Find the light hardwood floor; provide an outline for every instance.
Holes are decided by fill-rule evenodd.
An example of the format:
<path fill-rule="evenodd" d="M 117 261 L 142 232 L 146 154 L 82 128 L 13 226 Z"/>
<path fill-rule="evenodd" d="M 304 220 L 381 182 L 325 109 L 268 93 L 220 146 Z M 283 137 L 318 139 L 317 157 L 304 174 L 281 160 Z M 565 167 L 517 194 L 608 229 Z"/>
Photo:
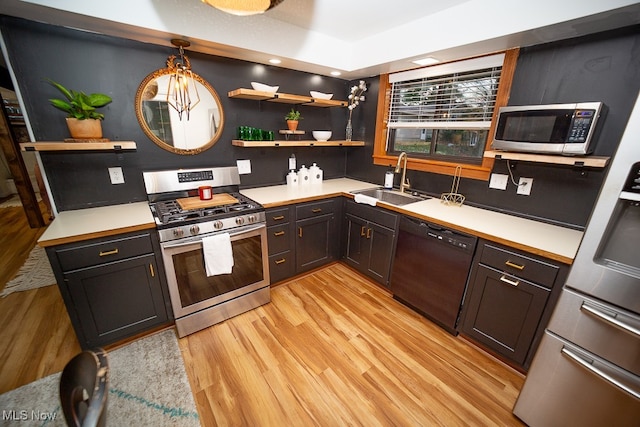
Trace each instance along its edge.
<path fill-rule="evenodd" d="M 365 426 L 470 425 L 522 425 L 510 412 L 524 380 L 523 376 L 460 338 L 452 336 L 391 298 L 389 294 L 346 266 L 338 263 L 273 288 L 271 303 L 179 340 L 185 364 L 203 426 L 308 426 L 361 425 Z M 64 364 L 80 351 L 61 297 L 56 285 L 36 290 L 16 293 L 0 300 L 0 394 L 63 369 Z M 0 258 L 3 262 L 0 288 L 16 273 L 43 229 L 33 230 L 19 220 L 19 208 L 1 209 L 0 240 Z"/>
<path fill-rule="evenodd" d="M 366 426 L 483 425 L 522 425 L 510 412 L 523 382 L 523 376 L 482 352 L 459 337 L 454 337 L 394 300 L 385 292 L 346 266 L 337 263 L 301 278 L 273 288 L 271 303 L 179 340 L 203 425 L 318 426 L 362 425 Z"/>
<path fill-rule="evenodd" d="M 14 293 L 0 299 L 0 394 L 43 377 L 62 370 L 67 361 L 80 351 L 80 347 L 72 329 L 70 320 L 57 286 L 50 286 L 39 289 Z M 0 208 L 0 290 L 16 274 L 45 228 L 30 228 L 21 207 Z"/>

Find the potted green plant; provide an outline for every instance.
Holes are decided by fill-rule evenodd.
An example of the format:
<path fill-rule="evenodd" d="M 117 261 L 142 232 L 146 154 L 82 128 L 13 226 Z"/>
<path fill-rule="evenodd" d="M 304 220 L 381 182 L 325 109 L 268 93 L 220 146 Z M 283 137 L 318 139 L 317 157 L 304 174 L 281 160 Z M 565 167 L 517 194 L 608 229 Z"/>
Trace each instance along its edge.
<path fill-rule="evenodd" d="M 287 122 L 288 129 L 291 131 L 295 131 L 297 128 L 299 120 L 303 119 L 300 112 L 292 108 L 291 111 L 290 111 L 286 114 L 285 119 Z"/>
<path fill-rule="evenodd" d="M 50 84 L 60 91 L 65 96 L 66 100 L 54 98 L 49 100 L 52 106 L 69 114 L 66 119 L 68 128 L 72 138 L 77 139 L 98 139 L 102 138 L 102 129 L 101 122 L 104 118 L 104 114 L 97 112 L 96 109 L 105 106 L 111 102 L 112 98 L 105 94 L 95 93 L 88 95 L 83 92 L 71 90 L 52 80 L 48 80 Z"/>

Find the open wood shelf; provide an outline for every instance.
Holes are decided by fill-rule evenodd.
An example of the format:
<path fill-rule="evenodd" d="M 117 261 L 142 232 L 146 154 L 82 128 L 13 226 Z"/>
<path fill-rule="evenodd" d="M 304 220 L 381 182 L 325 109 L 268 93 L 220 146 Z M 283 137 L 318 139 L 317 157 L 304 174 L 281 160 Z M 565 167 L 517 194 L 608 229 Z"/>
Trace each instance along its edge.
<path fill-rule="evenodd" d="M 256 100 L 265 100 L 271 102 L 290 104 L 314 106 L 317 107 L 347 107 L 347 101 L 337 100 L 330 100 L 315 98 L 310 96 L 306 96 L 291 94 L 272 92 L 257 91 L 252 89 L 241 88 L 228 92 L 228 97 L 232 98 Z"/>
<path fill-rule="evenodd" d="M 326 141 L 304 140 L 288 140 L 266 141 L 255 141 L 233 140 L 232 145 L 240 147 L 278 147 L 282 146 L 289 147 L 308 146 L 306 147 L 317 146 L 364 146 L 364 141 L 350 141 L 342 140 Z"/>
<path fill-rule="evenodd" d="M 83 151 L 112 150 L 116 151 L 123 150 L 136 150 L 137 148 L 136 143 L 132 141 L 120 141 L 98 142 L 72 142 L 50 141 L 43 141 L 39 142 L 21 143 L 20 145 L 21 151 Z"/>
<path fill-rule="evenodd" d="M 580 166 L 599 168 L 605 168 L 610 158 L 611 157 L 587 156 L 572 156 L 552 155 L 499 151 L 491 151 L 485 151 L 484 157 L 490 158 L 510 160 L 517 160 L 542 163 L 568 165 L 582 167 Z"/>

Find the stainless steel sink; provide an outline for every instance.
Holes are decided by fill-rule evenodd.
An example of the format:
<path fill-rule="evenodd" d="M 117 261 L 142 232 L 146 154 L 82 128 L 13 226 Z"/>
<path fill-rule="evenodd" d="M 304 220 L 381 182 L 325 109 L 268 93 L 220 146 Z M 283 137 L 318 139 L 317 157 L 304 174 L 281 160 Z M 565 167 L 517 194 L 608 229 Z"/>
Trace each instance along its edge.
<path fill-rule="evenodd" d="M 398 191 L 382 188 L 374 188 L 358 191 L 353 191 L 352 194 L 361 194 L 375 198 L 382 202 L 388 203 L 393 205 L 400 206 L 424 200 L 428 198 L 423 196 L 406 193 L 402 193 Z"/>

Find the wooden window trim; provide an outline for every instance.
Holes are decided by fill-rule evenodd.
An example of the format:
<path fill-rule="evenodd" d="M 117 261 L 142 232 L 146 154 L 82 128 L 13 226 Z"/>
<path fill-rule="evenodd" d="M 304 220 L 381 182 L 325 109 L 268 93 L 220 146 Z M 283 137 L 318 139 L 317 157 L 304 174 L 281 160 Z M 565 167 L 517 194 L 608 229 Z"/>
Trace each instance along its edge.
<path fill-rule="evenodd" d="M 390 99 L 391 86 L 389 82 L 389 74 L 382 74 L 380 77 L 376 119 L 376 129 L 374 142 L 373 159 L 373 164 L 385 166 L 395 165 L 397 161 L 397 156 L 388 155 L 385 148 L 386 142 L 388 115 Z M 462 167 L 462 177 L 488 181 L 495 161 L 493 157 L 482 157 L 482 163 L 477 165 L 408 157 L 407 168 L 413 170 L 449 175 L 454 175 L 457 165 Z M 487 141 L 484 151 L 490 150 L 495 123 L 499 107 L 507 105 L 510 93 L 520 48 L 506 50 L 501 75 L 500 84 L 496 99 L 496 103 Z"/>

